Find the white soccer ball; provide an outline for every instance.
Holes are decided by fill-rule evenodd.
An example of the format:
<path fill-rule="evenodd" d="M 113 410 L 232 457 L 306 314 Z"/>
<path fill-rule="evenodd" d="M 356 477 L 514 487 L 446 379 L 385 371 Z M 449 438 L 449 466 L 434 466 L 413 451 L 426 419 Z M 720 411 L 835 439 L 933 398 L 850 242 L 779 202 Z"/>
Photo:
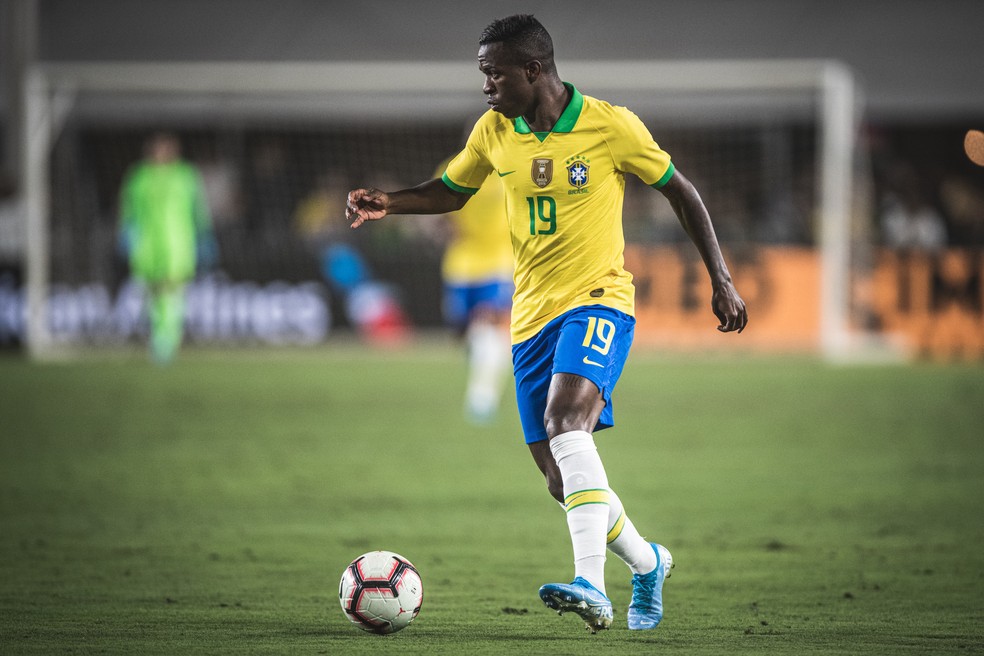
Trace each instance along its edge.
<path fill-rule="evenodd" d="M 406 558 L 390 551 L 374 551 L 362 555 L 351 562 L 342 575 L 339 587 L 339 598 L 344 613 L 351 622 L 365 631 L 380 634 L 394 633 L 408 626 L 420 611 L 423 597 L 422 581 L 417 570 Z"/>

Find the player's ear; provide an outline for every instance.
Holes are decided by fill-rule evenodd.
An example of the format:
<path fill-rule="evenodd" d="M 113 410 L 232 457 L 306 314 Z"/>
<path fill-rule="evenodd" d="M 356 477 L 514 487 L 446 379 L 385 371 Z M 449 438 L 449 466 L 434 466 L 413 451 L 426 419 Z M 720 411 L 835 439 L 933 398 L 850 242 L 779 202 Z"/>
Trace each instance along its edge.
<path fill-rule="evenodd" d="M 529 83 L 532 83 L 536 81 L 542 71 L 542 64 L 537 60 L 531 60 L 525 64 L 525 71 L 526 77 Z"/>

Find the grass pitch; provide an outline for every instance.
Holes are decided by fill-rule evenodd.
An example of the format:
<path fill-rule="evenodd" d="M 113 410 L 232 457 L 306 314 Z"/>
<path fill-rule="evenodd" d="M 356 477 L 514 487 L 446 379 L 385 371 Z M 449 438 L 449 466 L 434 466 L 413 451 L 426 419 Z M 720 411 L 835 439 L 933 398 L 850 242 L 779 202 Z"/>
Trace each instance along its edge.
<path fill-rule="evenodd" d="M 831 368 L 807 359 L 686 358 L 636 352 L 614 397 L 618 426 L 597 436 L 610 478 L 640 531 L 670 547 L 678 566 L 664 591 L 666 618 L 655 632 L 629 632 L 624 625 L 630 574 L 614 556 L 608 560 L 608 588 L 617 610 L 613 630 L 592 637 L 575 616 L 558 617 L 543 607 L 535 593 L 541 583 L 571 579 L 570 549 L 563 514 L 547 494 L 523 443 L 512 400 L 492 427 L 471 427 L 460 416 L 463 356 L 451 347 L 429 346 L 388 353 L 338 345 L 313 352 L 187 352 L 172 368 L 158 369 L 137 356 L 94 356 L 71 363 L 36 366 L 14 358 L 0 358 L 0 651 L 4 654 L 639 654 L 964 654 L 984 651 L 984 368 L 935 365 Z M 423 611 L 409 629 L 391 636 L 364 635 L 345 620 L 337 602 L 337 581 L 350 559 L 373 548 L 397 551 L 416 563 L 426 587 Z"/>

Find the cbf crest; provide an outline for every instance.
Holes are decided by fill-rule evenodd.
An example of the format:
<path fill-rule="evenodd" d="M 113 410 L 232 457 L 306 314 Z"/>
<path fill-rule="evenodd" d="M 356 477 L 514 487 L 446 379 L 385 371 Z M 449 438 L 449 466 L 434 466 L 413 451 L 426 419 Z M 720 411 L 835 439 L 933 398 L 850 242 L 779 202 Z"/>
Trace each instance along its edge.
<path fill-rule="evenodd" d="M 589 180 L 589 160 L 581 156 L 574 156 L 566 161 L 566 167 L 568 174 L 568 181 L 571 186 L 577 189 L 581 189 L 587 185 Z"/>
<path fill-rule="evenodd" d="M 531 177 L 535 184 L 540 188 L 544 188 L 552 181 L 553 169 L 553 163 L 552 159 L 544 158 L 538 158 L 533 160 L 531 171 Z"/>

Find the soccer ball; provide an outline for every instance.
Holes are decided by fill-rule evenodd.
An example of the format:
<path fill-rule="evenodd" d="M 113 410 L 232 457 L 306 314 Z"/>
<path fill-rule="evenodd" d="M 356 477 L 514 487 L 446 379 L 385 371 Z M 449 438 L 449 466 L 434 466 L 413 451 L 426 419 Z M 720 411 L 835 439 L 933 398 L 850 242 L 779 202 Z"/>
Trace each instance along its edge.
<path fill-rule="evenodd" d="M 342 574 L 339 589 L 339 598 L 344 613 L 351 622 L 365 631 L 378 634 L 387 634 L 397 632 L 410 624 L 420 611 L 423 597 L 422 581 L 417 570 L 406 558 L 390 551 L 374 551 L 362 555 L 351 562 Z"/>

